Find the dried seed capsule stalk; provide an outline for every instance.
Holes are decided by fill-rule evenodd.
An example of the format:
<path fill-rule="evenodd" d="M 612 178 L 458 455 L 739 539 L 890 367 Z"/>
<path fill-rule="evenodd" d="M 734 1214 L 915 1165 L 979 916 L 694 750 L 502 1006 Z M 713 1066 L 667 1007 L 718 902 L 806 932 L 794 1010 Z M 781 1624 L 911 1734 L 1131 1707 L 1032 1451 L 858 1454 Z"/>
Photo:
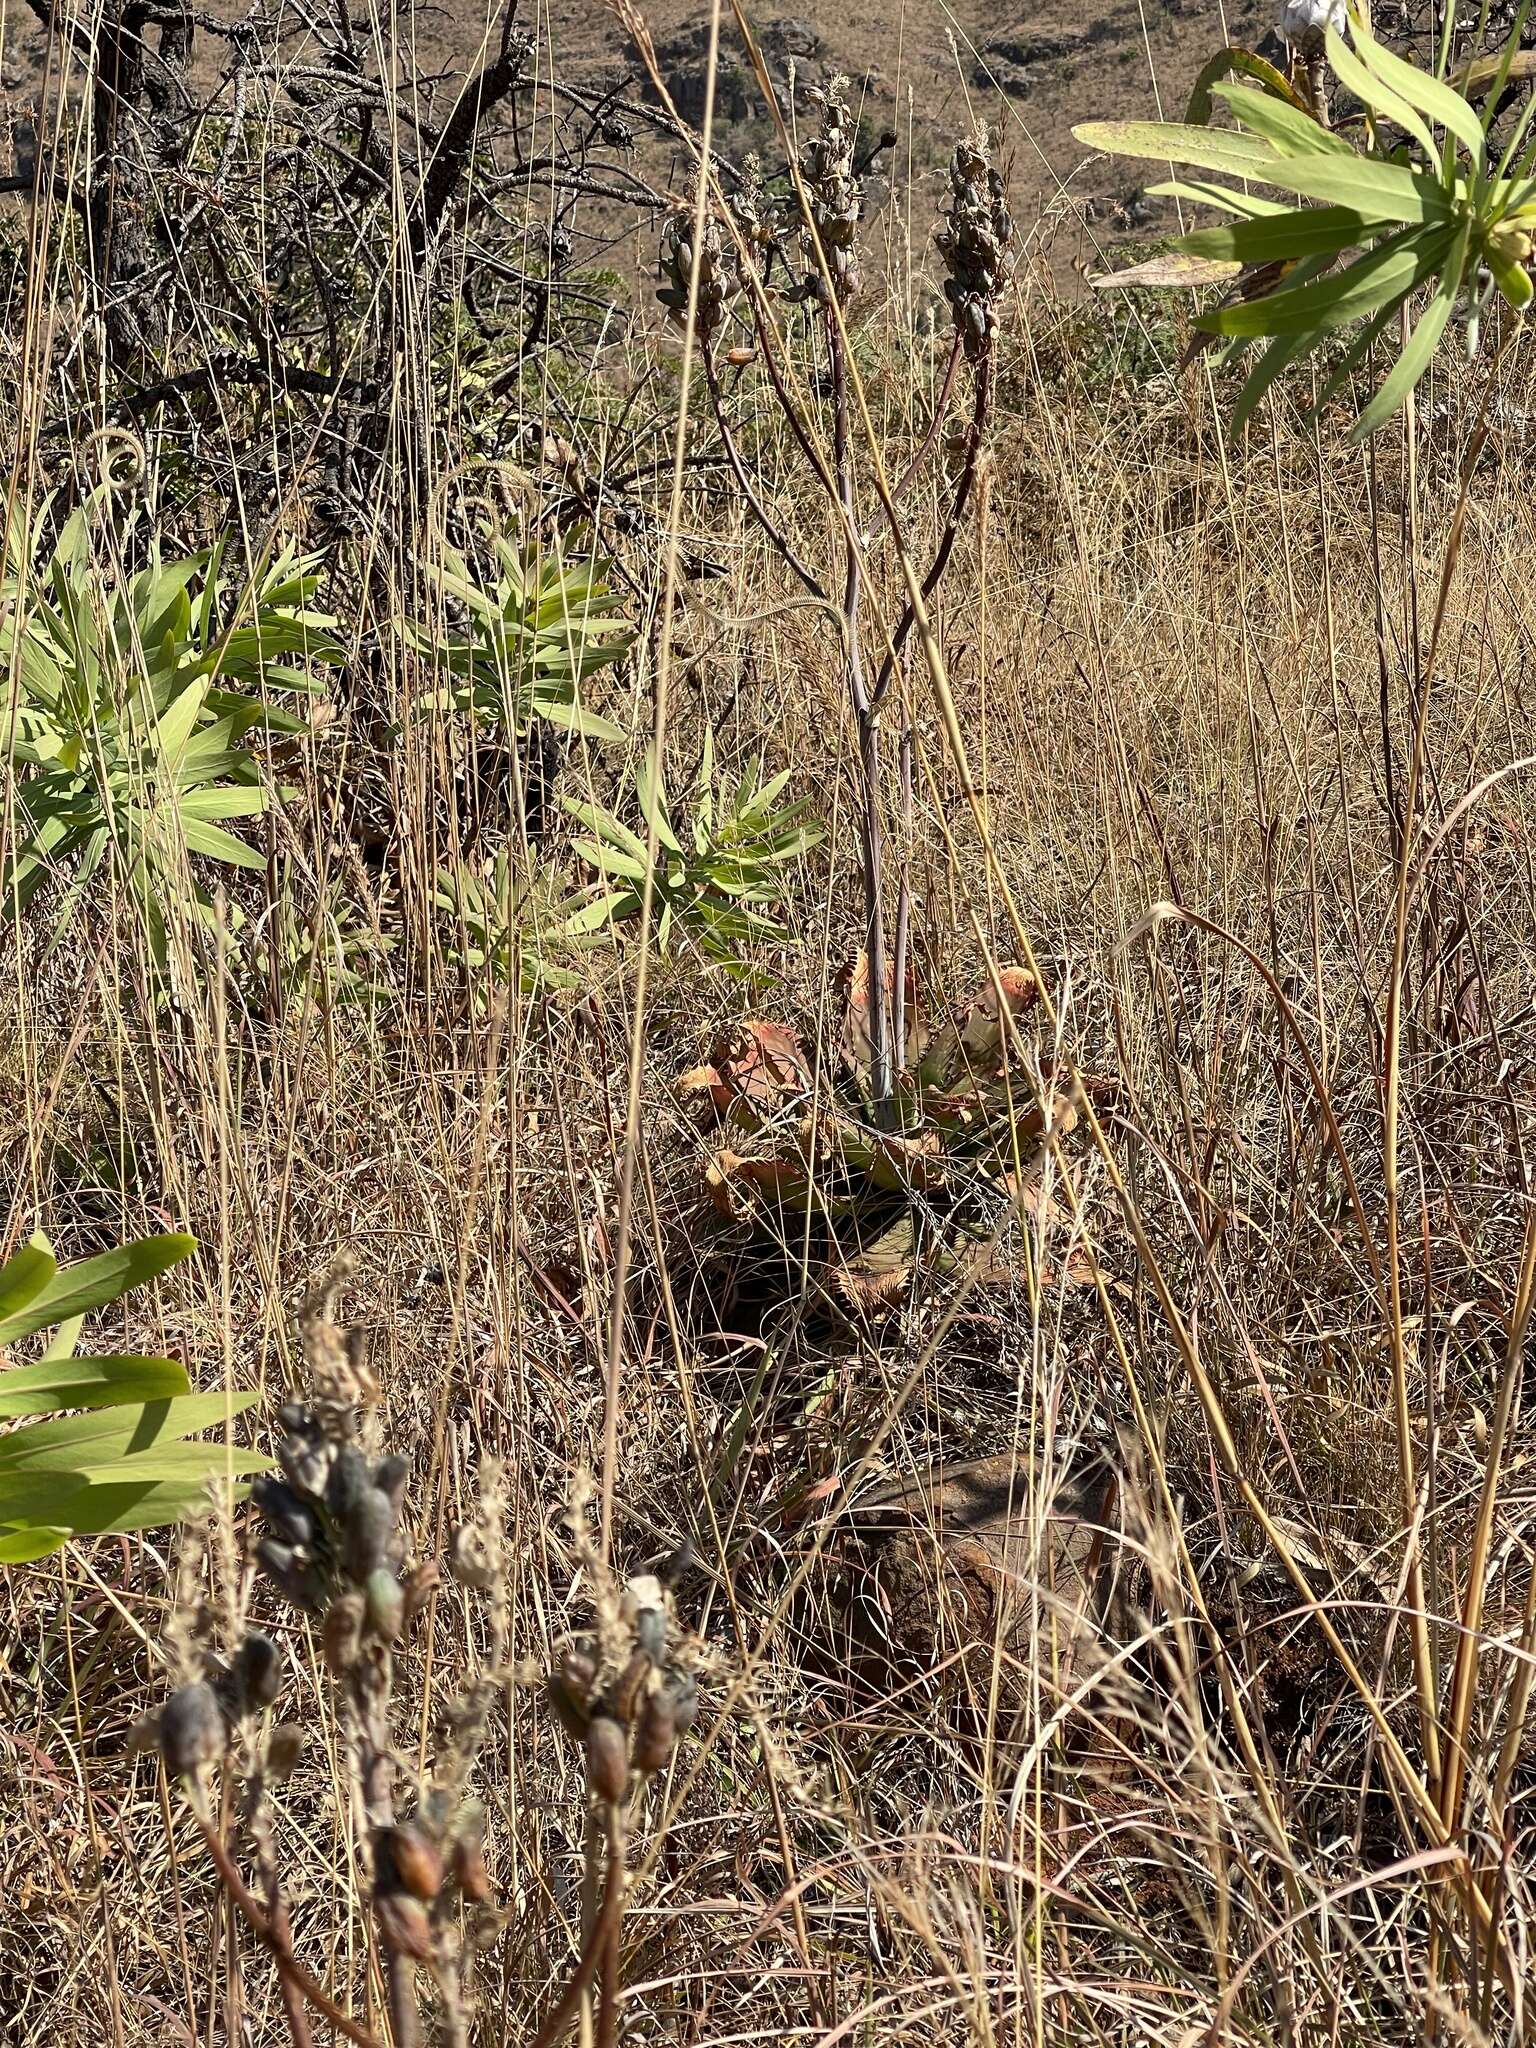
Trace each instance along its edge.
<path fill-rule="evenodd" d="M 806 286 L 808 296 L 820 296 L 826 291 L 816 247 L 819 241 L 833 293 L 840 304 L 847 304 L 857 293 L 861 282 L 857 260 L 856 238 L 864 191 L 855 167 L 856 122 L 847 100 L 848 79 L 836 75 L 822 92 L 813 90 L 808 97 L 822 112 L 818 130 L 799 151 L 799 167 L 809 200 L 810 223 L 802 235 L 803 254 L 808 267 Z"/>
<path fill-rule="evenodd" d="M 944 287 L 967 357 L 973 360 L 985 351 L 996 329 L 996 303 L 1006 282 L 1015 229 L 1004 195 L 1003 181 L 991 162 L 985 130 L 979 128 L 975 138 L 957 145 L 950 163 L 950 206 L 934 240 L 947 270 Z"/>

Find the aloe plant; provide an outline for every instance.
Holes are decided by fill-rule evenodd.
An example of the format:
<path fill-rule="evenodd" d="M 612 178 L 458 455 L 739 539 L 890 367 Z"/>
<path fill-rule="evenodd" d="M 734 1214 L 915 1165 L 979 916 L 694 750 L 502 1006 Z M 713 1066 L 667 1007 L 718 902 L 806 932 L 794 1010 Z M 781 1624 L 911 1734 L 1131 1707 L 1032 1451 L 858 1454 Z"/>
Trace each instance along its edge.
<path fill-rule="evenodd" d="M 13 530 L 7 557 L 12 566 L 0 592 L 0 713 L 7 752 L 18 768 L 13 844 L 0 875 L 0 918 L 24 912 L 48 880 L 65 885 L 51 935 L 57 942 L 104 863 L 137 909 L 158 969 L 167 963 L 166 903 L 184 888 L 187 854 L 238 868 L 263 868 L 266 856 L 226 828 L 264 813 L 271 795 L 247 742 L 253 733 L 299 733 L 303 722 L 271 701 L 272 690 L 307 691 L 315 684 L 302 662 L 341 660 L 332 620 L 312 610 L 319 560 L 284 551 L 249 588 L 223 572 L 224 545 L 166 563 L 156 551 L 147 567 L 110 592 L 93 554 L 85 511 L 67 520 L 45 569 L 33 572 L 34 536 Z M 206 917 L 211 898 L 193 874 L 193 902 Z"/>
<path fill-rule="evenodd" d="M 195 1241 L 184 1234 L 145 1238 L 74 1266 L 60 1268 L 46 1239 L 39 1234 L 0 1267 L 0 1366 L 7 1347 L 51 1328 L 55 1334 L 38 1361 L 0 1371 L 0 1419 L 24 1424 L 0 1435 L 0 1563 L 17 1563 L 47 1555 L 75 1535 L 129 1531 L 170 1523 L 205 1503 L 209 1479 L 224 1473 L 238 1478 L 264 1469 L 269 1461 L 241 1449 L 184 1441 L 252 1405 L 255 1392 L 194 1394 L 183 1366 L 165 1357 L 75 1355 L 84 1316 L 146 1284 L 191 1253 Z"/>
<path fill-rule="evenodd" d="M 1430 295 L 1410 334 L 1353 428 L 1354 439 L 1364 438 L 1390 421 L 1422 378 L 1458 305 L 1464 305 L 1472 335 L 1495 290 L 1518 316 L 1534 294 L 1530 265 L 1536 228 L 1536 144 L 1525 146 L 1535 100 L 1529 100 L 1495 162 L 1488 134 L 1519 47 L 1528 0 L 1496 68 L 1478 75 L 1487 90 L 1482 113 L 1444 78 L 1413 66 L 1378 43 L 1358 13 L 1349 17 L 1349 40 L 1328 26 L 1323 46 L 1334 73 L 1363 109 L 1366 150 L 1327 128 L 1278 73 L 1257 87 L 1226 81 L 1210 85 L 1239 123 L 1235 132 L 1193 123 L 1093 122 L 1074 130 L 1079 140 L 1097 149 L 1214 172 L 1238 181 L 1231 185 L 1175 179 L 1151 189 L 1230 216 L 1178 239 L 1183 275 L 1156 281 L 1195 284 L 1237 279 L 1239 288 L 1197 318 L 1197 327 L 1240 351 L 1257 339 L 1266 344 L 1236 399 L 1231 424 L 1236 434 L 1276 379 L 1343 329 L 1362 323 L 1323 384 L 1315 411 L 1335 396 L 1394 318 L 1427 286 Z M 1252 186 L 1268 186 L 1313 204 L 1292 205 L 1261 197 Z"/>

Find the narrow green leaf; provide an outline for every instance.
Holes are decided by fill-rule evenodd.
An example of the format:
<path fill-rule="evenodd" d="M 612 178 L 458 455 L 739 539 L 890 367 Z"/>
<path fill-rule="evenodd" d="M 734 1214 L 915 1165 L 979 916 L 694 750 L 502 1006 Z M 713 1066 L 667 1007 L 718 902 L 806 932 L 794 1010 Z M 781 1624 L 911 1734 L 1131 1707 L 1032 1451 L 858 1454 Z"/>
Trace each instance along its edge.
<path fill-rule="evenodd" d="M 181 821 L 184 840 L 189 852 L 252 871 L 263 871 L 267 864 L 265 855 L 215 824 L 192 817 L 183 816 Z"/>
<path fill-rule="evenodd" d="M 1404 166 L 1357 157 L 1347 159 L 1279 158 L 1263 175 L 1265 182 L 1316 200 L 1351 207 L 1372 224 L 1395 222 L 1411 225 L 1451 222 L 1458 208 L 1466 203 L 1459 192 L 1454 195 L 1435 179 Z"/>
<path fill-rule="evenodd" d="M 74 1316 L 64 1320 L 55 1328 L 42 1354 L 42 1360 L 49 1362 L 72 1359 L 76 1351 L 84 1320 L 84 1316 Z"/>
<path fill-rule="evenodd" d="M 1485 166 L 1486 142 L 1483 125 L 1470 103 L 1451 87 L 1381 46 L 1356 17 L 1352 25 L 1354 52 L 1370 86 L 1387 99 L 1421 113 L 1457 139 L 1480 170 Z M 1347 61 L 1351 53 L 1334 30 L 1327 34 L 1328 55 L 1342 81 L 1360 97 L 1386 114 L 1390 108 L 1381 100 L 1374 101 L 1338 63 L 1341 51 Z M 1423 137 L 1422 125 L 1414 127 L 1393 113 L 1400 126 Z M 1431 137 L 1427 144 L 1432 157 L 1437 153 Z"/>
<path fill-rule="evenodd" d="M 1430 235 L 1395 236 L 1341 272 L 1299 286 L 1291 285 L 1265 298 L 1218 308 L 1196 321 L 1203 330 L 1225 334 L 1244 335 L 1331 331 L 1402 297 L 1436 270 L 1450 248 L 1450 236 L 1442 230 Z"/>
<path fill-rule="evenodd" d="M 1293 336 L 1278 336 L 1271 339 L 1248 374 L 1234 404 L 1229 431 L 1233 441 L 1239 439 L 1249 419 L 1272 384 L 1296 360 L 1305 356 L 1316 343 L 1312 336 L 1304 334 Z"/>
<path fill-rule="evenodd" d="M 1181 236 L 1176 246 L 1191 255 L 1258 264 L 1321 253 L 1340 253 L 1364 240 L 1367 230 L 1361 215 L 1346 207 L 1329 207 L 1285 212 L 1265 219 L 1218 225 Z"/>
<path fill-rule="evenodd" d="M 1378 311 L 1351 341 L 1302 416 L 1308 425 L 1316 420 L 1348 381 L 1365 357 L 1396 309 L 1390 304 Z"/>
<path fill-rule="evenodd" d="M 153 1279 L 190 1255 L 195 1248 L 195 1239 L 180 1233 L 141 1240 L 56 1272 L 50 1281 L 22 1308 L 9 1315 L 0 1315 L 0 1344 L 9 1344 L 70 1317 L 87 1314 Z"/>
<path fill-rule="evenodd" d="M 35 1300 L 50 1284 L 57 1270 L 56 1262 L 46 1239 L 37 1234 L 0 1268 L 0 1329 Z"/>
<path fill-rule="evenodd" d="M 1081 123 L 1073 129 L 1074 137 L 1086 147 L 1114 155 L 1153 159 L 1266 180 L 1270 169 L 1280 160 L 1272 147 L 1261 138 L 1175 123 L 1120 121 Z"/>
<path fill-rule="evenodd" d="M 217 1426 L 253 1405 L 260 1397 L 255 1391 L 185 1395 L 122 1409 L 97 1409 L 26 1425 L 0 1438 L 0 1470 L 8 1475 L 25 1470 L 80 1470 L 87 1462 L 98 1467 L 106 1457 L 126 1457 L 162 1447 L 181 1438 Z"/>
<path fill-rule="evenodd" d="M 1455 308 L 1459 287 L 1460 264 L 1453 270 L 1448 267 L 1426 311 L 1422 315 L 1397 360 L 1354 425 L 1350 437 L 1355 443 L 1367 438 L 1394 417 L 1427 370 L 1435 350 Z"/>
<path fill-rule="evenodd" d="M 668 815 L 664 785 L 660 773 L 653 773 L 653 764 L 648 757 L 635 767 L 634 782 L 641 814 L 655 833 L 658 843 L 669 852 L 678 855 L 682 854 L 682 847 L 674 832 Z"/>
<path fill-rule="evenodd" d="M 192 1392 L 184 1367 L 168 1359 L 130 1356 L 48 1360 L 0 1372 L 0 1418 L 17 1419 L 77 1408 L 97 1410 L 122 1405 L 175 1399 Z"/>
<path fill-rule="evenodd" d="M 37 1524 L 0 1525 L 0 1564 L 21 1564 L 35 1561 L 56 1551 L 68 1541 L 72 1533 L 70 1529 Z"/>
<path fill-rule="evenodd" d="M 1324 155 L 1353 157 L 1354 153 L 1347 141 L 1321 126 L 1314 117 L 1290 103 L 1247 86 L 1223 82 L 1213 88 L 1244 127 L 1269 142 L 1284 155 Z"/>

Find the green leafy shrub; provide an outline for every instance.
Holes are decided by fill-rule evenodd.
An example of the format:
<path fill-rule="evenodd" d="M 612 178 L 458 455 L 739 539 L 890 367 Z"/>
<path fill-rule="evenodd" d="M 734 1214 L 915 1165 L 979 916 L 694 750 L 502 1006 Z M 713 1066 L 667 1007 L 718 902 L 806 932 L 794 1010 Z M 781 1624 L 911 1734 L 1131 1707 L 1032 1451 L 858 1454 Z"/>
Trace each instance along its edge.
<path fill-rule="evenodd" d="M 562 900 L 548 875 L 530 877 L 516 872 L 510 850 L 504 847 L 482 867 L 467 860 L 439 869 L 434 892 L 434 905 L 448 917 L 445 952 L 472 993 L 475 1009 L 484 1009 L 487 996 L 515 984 L 526 995 L 581 986 L 585 978 L 565 962 L 593 943 L 593 934 L 582 922 L 588 902 L 584 894 Z"/>
<path fill-rule="evenodd" d="M 658 856 L 651 871 L 658 951 L 666 953 L 675 935 L 687 936 L 706 956 L 734 971 L 745 971 L 737 953 L 751 939 L 783 937 L 783 927 L 767 910 L 782 899 L 788 866 L 802 858 L 824 836 L 807 800 L 779 803 L 791 777 L 787 770 L 763 782 L 761 763 L 749 764 L 733 791 L 716 797 L 712 746 L 707 731 L 703 755 L 691 791 L 687 818 L 673 808 L 661 780 L 642 767 L 633 774 L 633 790 L 642 820 L 654 828 Z M 577 850 L 608 886 L 578 915 L 572 929 L 595 931 L 638 914 L 650 864 L 646 837 L 600 806 L 567 798 L 566 809 L 595 836 L 578 843 Z"/>
<path fill-rule="evenodd" d="M 1398 411 L 1425 372 L 1462 296 L 1473 333 L 1494 288 L 1518 315 L 1530 303 L 1536 210 L 1536 143 L 1520 154 L 1536 101 L 1529 102 L 1494 165 L 1487 136 L 1517 50 L 1514 36 L 1490 79 L 1482 115 L 1444 79 L 1418 69 L 1376 43 L 1361 18 L 1351 17 L 1352 46 L 1329 28 L 1326 55 L 1337 77 L 1368 113 L 1366 153 L 1323 125 L 1286 80 L 1270 73 L 1259 88 L 1223 81 L 1208 88 L 1224 100 L 1240 126 L 1235 132 L 1194 123 L 1096 122 L 1076 129 L 1079 140 L 1110 153 L 1157 159 L 1232 177 L 1236 186 L 1177 180 L 1151 189 L 1231 215 L 1230 222 L 1184 235 L 1175 246 L 1186 263 L 1180 278 L 1144 265 L 1141 281 L 1194 284 L 1236 278 L 1237 288 L 1196 323 L 1240 351 L 1259 338 L 1267 343 L 1235 402 L 1232 430 L 1238 431 L 1276 378 L 1345 327 L 1364 322 L 1328 376 L 1316 405 L 1328 403 L 1420 287 L 1433 288 L 1408 341 L 1354 425 L 1356 440 L 1378 430 Z M 1264 184 L 1321 204 L 1290 206 L 1254 194 Z M 1362 253 L 1340 270 L 1338 261 L 1352 248 Z M 1388 128 L 1407 139 L 1388 145 Z"/>
<path fill-rule="evenodd" d="M 51 1328 L 56 1333 L 37 1362 L 0 1371 L 0 1419 L 25 1424 L 0 1436 L 0 1564 L 27 1561 L 54 1551 L 73 1535 L 129 1531 L 166 1524 L 204 1504 L 208 1481 L 219 1474 L 246 1475 L 266 1468 L 268 1461 L 243 1450 L 184 1441 L 252 1405 L 256 1393 L 194 1395 L 184 1368 L 168 1358 L 74 1355 L 84 1315 L 134 1291 L 190 1254 L 195 1241 L 181 1234 L 140 1240 L 61 1270 L 45 1238 L 36 1236 L 0 1268 L 0 1365 L 5 1348 Z"/>
<path fill-rule="evenodd" d="M 187 854 L 240 868 L 262 868 L 265 857 L 226 828 L 229 821 L 262 815 L 271 799 L 259 762 L 246 745 L 251 734 L 302 732 L 302 721 L 269 701 L 270 691 L 314 688 L 301 661 L 337 662 L 342 658 L 331 619 L 312 611 L 319 560 L 285 551 L 250 588 L 223 573 L 224 545 L 167 563 L 155 551 L 148 566 L 110 591 L 94 556 L 83 511 L 67 521 L 46 568 L 33 574 L 31 538 L 14 529 L 7 558 L 12 567 L 0 591 L 0 704 L 19 768 L 13 848 L 3 867 L 4 917 L 24 911 L 50 878 L 66 884 L 51 936 L 57 942 L 104 861 L 138 911 L 158 969 L 167 967 L 166 903 L 183 889 Z M 196 906 L 206 917 L 211 899 L 194 880 Z"/>
<path fill-rule="evenodd" d="M 620 599 L 609 584 L 604 563 L 565 561 L 541 554 L 525 555 L 499 536 L 490 543 L 499 570 L 492 588 L 481 587 L 464 556 L 447 549 L 436 576 L 443 596 L 463 607 L 469 630 L 444 636 L 421 624 L 409 629 L 411 645 L 448 672 L 448 684 L 425 693 L 422 709 L 460 712 L 503 734 L 525 735 L 535 717 L 595 741 L 620 742 L 624 736 L 617 726 L 581 704 L 581 685 L 591 674 L 623 658 L 635 637 L 620 617 Z"/>

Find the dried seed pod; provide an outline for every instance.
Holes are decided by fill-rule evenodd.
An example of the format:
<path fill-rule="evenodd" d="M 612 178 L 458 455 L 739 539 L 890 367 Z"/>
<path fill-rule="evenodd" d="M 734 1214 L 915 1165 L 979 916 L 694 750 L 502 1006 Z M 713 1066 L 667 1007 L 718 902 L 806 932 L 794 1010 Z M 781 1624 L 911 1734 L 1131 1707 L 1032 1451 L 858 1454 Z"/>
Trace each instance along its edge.
<path fill-rule="evenodd" d="M 635 1729 L 633 1759 L 636 1769 L 647 1775 L 661 1769 L 669 1759 L 675 1746 L 677 1731 L 675 1701 L 667 1689 L 661 1689 L 646 1695 Z"/>
<path fill-rule="evenodd" d="M 317 1610 L 323 1598 L 325 1575 L 311 1563 L 298 1557 L 292 1547 L 273 1538 L 264 1538 L 257 1544 L 256 1555 L 259 1566 L 285 1596 L 296 1605 L 310 1611 Z"/>
<path fill-rule="evenodd" d="M 296 1767 L 302 1754 L 306 1738 L 303 1730 L 292 1724 L 283 1724 L 273 1729 L 268 1739 L 265 1762 L 268 1776 L 279 1781 L 287 1779 Z"/>
<path fill-rule="evenodd" d="M 179 1688 L 166 1703 L 159 1721 L 159 1741 L 166 1768 L 174 1776 L 185 1776 L 218 1759 L 224 1751 L 227 1730 L 225 1719 L 213 1687 L 197 1680 Z"/>
<path fill-rule="evenodd" d="M 348 1523 L 359 1496 L 371 1485 L 368 1462 L 360 1449 L 354 1444 L 343 1444 L 335 1452 L 325 1486 L 325 1506 L 334 1520 L 341 1525 Z"/>
<path fill-rule="evenodd" d="M 442 1857 L 437 1847 L 420 1828 L 407 1824 L 399 1824 L 383 1831 L 378 1843 L 378 1864 L 381 1882 L 390 1881 L 418 1899 L 431 1900 L 441 1891 L 444 1873 Z"/>
<path fill-rule="evenodd" d="M 404 1591 L 394 1574 L 386 1567 L 381 1566 L 370 1573 L 363 1590 L 367 1623 L 371 1632 L 385 1643 L 392 1643 L 398 1639 L 404 1624 Z"/>
<path fill-rule="evenodd" d="M 546 1680 L 546 1693 L 550 1704 L 565 1730 L 577 1741 L 584 1740 L 588 1730 L 589 1716 L 584 1697 L 571 1686 L 562 1670 L 551 1671 Z"/>
<path fill-rule="evenodd" d="M 473 1525 L 466 1524 L 454 1530 L 450 1543 L 448 1566 L 451 1575 L 460 1583 L 474 1590 L 488 1593 L 495 1585 L 495 1572 L 491 1561 L 485 1556 L 479 1534 Z"/>
<path fill-rule="evenodd" d="M 284 1404 L 278 1415 L 285 1431 L 276 1446 L 279 1463 L 292 1489 L 304 1501 L 320 1501 L 324 1496 L 336 1448 L 324 1434 L 312 1411 L 299 1404 Z"/>
<path fill-rule="evenodd" d="M 373 1470 L 372 1484 L 389 1497 L 397 1516 L 402 1507 L 410 1472 L 410 1461 L 399 1454 L 391 1454 L 380 1460 Z"/>
<path fill-rule="evenodd" d="M 584 1707 L 589 1706 L 598 1675 L 597 1664 L 589 1652 L 572 1646 L 562 1653 L 559 1668 L 561 1676 Z"/>
<path fill-rule="evenodd" d="M 306 1548 L 318 1541 L 319 1529 L 315 1514 L 288 1483 L 271 1475 L 264 1475 L 253 1481 L 250 1496 L 276 1537 L 297 1548 Z"/>
<path fill-rule="evenodd" d="M 432 1595 L 440 1585 L 441 1575 L 435 1562 L 428 1560 L 417 1565 L 405 1580 L 405 1626 L 409 1626 L 424 1609 Z"/>
<path fill-rule="evenodd" d="M 233 1674 L 238 1701 L 245 1710 L 258 1710 L 272 1705 L 280 1695 L 284 1683 L 281 1656 L 276 1643 L 264 1633 L 252 1632 L 246 1636 L 236 1657 Z"/>
<path fill-rule="evenodd" d="M 454 1845 L 452 1863 L 453 1875 L 462 1894 L 475 1903 L 489 1903 L 492 1897 L 492 1888 L 482 1848 L 478 1841 L 459 1842 Z"/>
<path fill-rule="evenodd" d="M 586 1734 L 588 1783 L 594 1795 L 612 1805 L 623 1798 L 628 1782 L 628 1763 L 625 1733 L 619 1723 L 607 1715 L 599 1714 L 592 1718 Z"/>
<path fill-rule="evenodd" d="M 343 1524 L 344 1555 L 347 1572 L 360 1584 L 386 1562 L 395 1524 L 395 1508 L 388 1495 L 368 1484 L 355 1497 Z"/>
<path fill-rule="evenodd" d="M 652 1658 L 645 1648 L 639 1648 L 632 1654 L 611 1693 L 610 1702 L 613 1716 L 627 1727 L 631 1724 L 640 1705 L 642 1692 L 652 1668 Z"/>
<path fill-rule="evenodd" d="M 326 1615 L 322 1633 L 323 1650 L 328 1668 L 336 1676 L 343 1676 L 354 1667 L 360 1654 L 366 1610 L 362 1594 L 348 1592 L 336 1597 Z"/>
<path fill-rule="evenodd" d="M 401 1891 L 385 1891 L 375 1895 L 374 1906 L 382 1940 L 388 1949 L 418 1961 L 428 1961 L 432 1953 L 432 1932 L 426 1909 L 418 1898 Z"/>

